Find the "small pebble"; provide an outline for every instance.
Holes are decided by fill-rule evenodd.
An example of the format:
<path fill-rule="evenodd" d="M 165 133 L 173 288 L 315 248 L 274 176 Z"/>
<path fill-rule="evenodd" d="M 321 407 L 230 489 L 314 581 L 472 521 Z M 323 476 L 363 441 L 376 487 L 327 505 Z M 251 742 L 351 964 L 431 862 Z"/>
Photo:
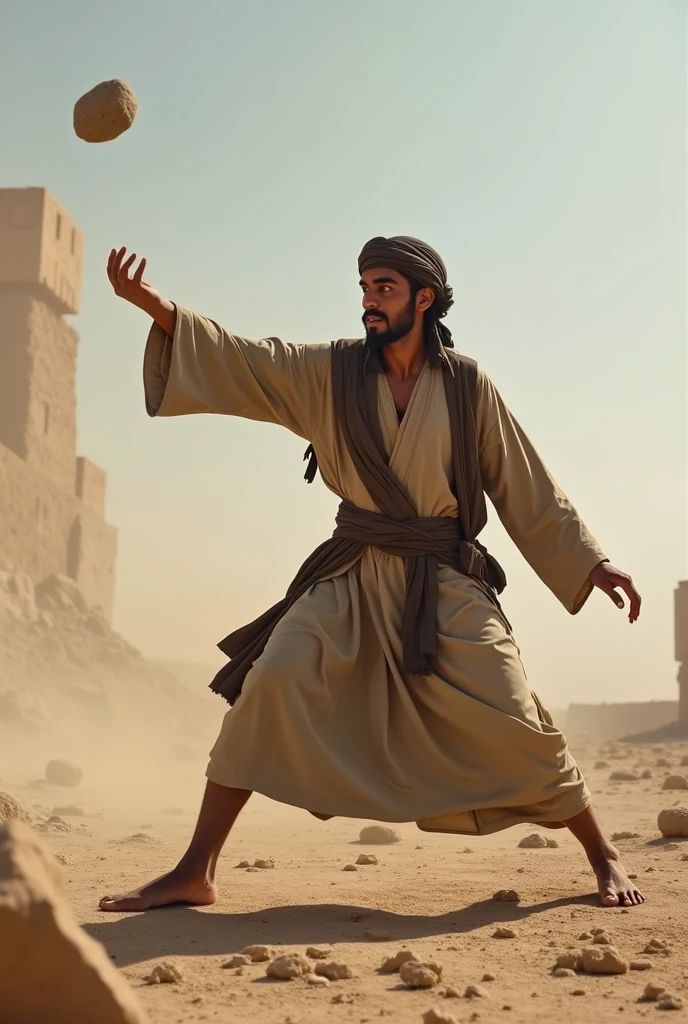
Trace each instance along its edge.
<path fill-rule="evenodd" d="M 146 979 L 149 985 L 161 984 L 180 983 L 183 979 L 183 975 L 176 965 L 168 961 L 164 961 L 154 967 L 150 974 Z"/>

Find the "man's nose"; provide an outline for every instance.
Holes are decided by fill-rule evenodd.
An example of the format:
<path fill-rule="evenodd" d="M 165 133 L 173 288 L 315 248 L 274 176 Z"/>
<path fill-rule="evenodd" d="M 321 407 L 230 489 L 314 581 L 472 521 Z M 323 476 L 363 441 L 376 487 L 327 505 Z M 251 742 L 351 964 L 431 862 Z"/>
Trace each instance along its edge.
<path fill-rule="evenodd" d="M 374 309 L 378 309 L 378 302 L 376 298 L 372 296 L 364 295 L 363 296 L 362 302 L 364 310 Z"/>

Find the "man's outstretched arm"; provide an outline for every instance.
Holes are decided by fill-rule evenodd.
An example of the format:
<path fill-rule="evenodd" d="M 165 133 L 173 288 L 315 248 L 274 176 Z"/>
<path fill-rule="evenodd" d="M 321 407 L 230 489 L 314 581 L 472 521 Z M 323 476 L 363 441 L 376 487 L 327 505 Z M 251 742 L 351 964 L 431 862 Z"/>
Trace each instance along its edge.
<path fill-rule="evenodd" d="M 143 279 L 145 260 L 131 273 L 136 257 L 122 250 L 111 252 L 108 262 L 108 277 L 116 294 L 146 312 L 153 320 L 146 343 L 143 373 L 146 408 L 149 415 L 166 417 L 198 413 L 217 413 L 279 424 L 310 441 L 320 416 L 331 351 L 330 345 L 293 345 L 272 337 L 255 341 L 232 334 L 217 323 L 183 306 L 172 303 Z"/>

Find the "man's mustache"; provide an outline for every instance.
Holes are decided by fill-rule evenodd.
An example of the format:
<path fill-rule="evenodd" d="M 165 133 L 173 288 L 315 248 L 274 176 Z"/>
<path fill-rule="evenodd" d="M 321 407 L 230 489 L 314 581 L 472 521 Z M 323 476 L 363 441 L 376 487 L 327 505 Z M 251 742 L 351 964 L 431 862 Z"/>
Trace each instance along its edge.
<path fill-rule="evenodd" d="M 380 320 L 384 323 L 388 325 L 389 323 L 387 318 L 384 314 L 372 313 L 366 313 L 362 317 L 363 324 L 366 325 L 369 318 L 373 317 Z"/>

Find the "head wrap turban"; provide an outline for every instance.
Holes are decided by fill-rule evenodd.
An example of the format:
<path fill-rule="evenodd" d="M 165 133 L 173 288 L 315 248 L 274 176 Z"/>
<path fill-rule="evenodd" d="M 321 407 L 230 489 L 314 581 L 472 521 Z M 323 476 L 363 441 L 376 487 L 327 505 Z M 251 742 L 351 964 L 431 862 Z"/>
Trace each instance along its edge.
<path fill-rule="evenodd" d="M 431 287 L 435 293 L 435 301 L 426 314 L 426 342 L 430 349 L 430 356 L 439 355 L 442 347 L 454 348 L 451 332 L 441 321 L 453 304 L 453 290 L 447 283 L 447 272 L 443 260 L 433 248 L 421 240 L 410 236 L 394 236 L 387 238 L 380 236 L 367 241 L 358 258 L 359 274 L 363 275 L 367 271 L 374 268 L 387 267 L 400 273 L 424 287 Z"/>

